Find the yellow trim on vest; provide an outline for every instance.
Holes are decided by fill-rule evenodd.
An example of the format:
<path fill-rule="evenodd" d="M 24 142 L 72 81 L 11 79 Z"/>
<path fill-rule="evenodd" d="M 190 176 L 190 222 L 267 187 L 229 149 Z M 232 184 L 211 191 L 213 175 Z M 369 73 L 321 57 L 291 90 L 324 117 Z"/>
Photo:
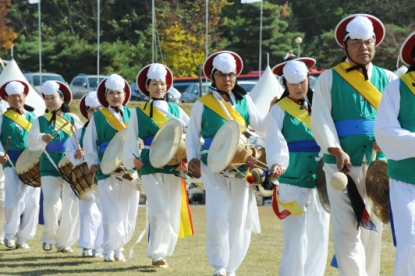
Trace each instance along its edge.
<path fill-rule="evenodd" d="M 29 121 L 23 116 L 15 111 L 10 109 L 11 110 L 6 111 L 3 115 L 11 120 L 15 123 L 20 126 L 28 132 L 29 132 L 32 126 L 32 123 Z"/>
<path fill-rule="evenodd" d="M 302 209 L 298 202 L 297 201 L 293 201 L 286 203 L 282 203 L 279 198 L 278 193 L 276 193 L 276 200 L 278 203 L 280 205 L 285 209 L 289 211 L 292 215 L 300 215 L 305 213 Z"/>
<path fill-rule="evenodd" d="M 228 121 L 228 118 L 226 114 L 216 99 L 213 94 L 209 93 L 199 98 L 200 102 L 209 108 L 221 117 L 227 121 Z M 245 121 L 243 117 L 234 109 L 221 99 L 222 102 L 225 107 L 230 115 L 239 125 L 243 126 L 247 126 Z"/>
<path fill-rule="evenodd" d="M 114 116 L 108 108 L 104 108 L 100 110 L 100 111 L 112 127 L 116 129 L 118 131 L 120 131 L 125 128 L 128 127 L 128 124 L 124 122 L 125 126 Z"/>
<path fill-rule="evenodd" d="M 153 116 L 154 117 L 150 118 L 150 109 L 149 107 L 145 109 L 144 108 L 145 104 L 139 104 L 138 107 L 143 113 L 155 123 L 156 123 L 159 128 L 165 123 L 169 120 L 166 115 L 153 106 Z"/>
<path fill-rule="evenodd" d="M 311 117 L 306 109 L 300 109 L 300 106 L 297 104 L 292 100 L 287 97 L 286 97 L 276 103 L 286 112 L 295 118 L 306 126 L 310 129 Z"/>
<path fill-rule="evenodd" d="M 72 127 L 74 127 L 71 123 L 60 115 L 56 114 L 56 122 L 55 127 L 58 129 L 62 127 L 65 123 L 69 122 L 66 126 L 61 129 L 63 131 L 69 136 L 73 135 L 72 134 Z M 48 121 L 52 118 L 52 114 L 53 113 L 49 112 L 43 115 Z"/>
<path fill-rule="evenodd" d="M 412 71 L 400 77 L 402 81 L 406 84 L 409 90 L 415 95 L 415 86 L 412 84 L 415 83 L 415 71 Z"/>
<path fill-rule="evenodd" d="M 361 95 L 377 110 L 378 110 L 382 95 L 380 91 L 375 87 L 371 84 L 369 80 L 365 80 L 363 76 L 359 71 L 355 70 L 346 73 L 346 69 L 350 68 L 351 66 L 348 62 L 343 62 L 332 68 L 348 83 Z"/>

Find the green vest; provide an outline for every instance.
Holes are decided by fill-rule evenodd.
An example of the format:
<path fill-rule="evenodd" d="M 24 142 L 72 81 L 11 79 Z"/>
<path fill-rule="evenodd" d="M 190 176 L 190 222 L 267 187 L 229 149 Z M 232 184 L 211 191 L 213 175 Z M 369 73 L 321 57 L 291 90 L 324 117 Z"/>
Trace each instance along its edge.
<path fill-rule="evenodd" d="M 109 142 L 115 135 L 118 131 L 109 124 L 102 112 L 98 111 L 93 114 L 97 134 L 97 138 L 96 142 L 98 154 L 99 161 L 102 161 L 103 156 L 105 151 L 100 153 L 99 146 L 105 142 Z M 123 105 L 123 121 L 128 124 L 130 118 L 132 110 Z M 97 180 L 102 180 L 107 178 L 111 175 L 106 175 L 102 173 L 100 168 L 96 173 Z"/>
<path fill-rule="evenodd" d="M 206 106 L 204 106 L 204 110 L 202 115 L 201 126 L 201 134 L 203 138 L 214 138 L 217 132 L 227 121 L 219 115 L 212 110 Z M 242 97 L 244 98 L 240 100 L 237 100 L 235 106 L 235 110 L 243 117 L 245 121 L 247 126 L 249 125 L 250 119 L 246 97 Z M 207 153 L 202 155 L 202 162 L 207 165 Z M 240 167 L 242 171 L 247 169 L 244 167 Z M 206 148 L 202 147 L 203 150 L 206 150 Z"/>
<path fill-rule="evenodd" d="M 85 125 L 84 127 L 82 127 L 81 131 L 81 135 L 78 142 L 79 142 L 80 148 L 84 149 L 82 148 L 84 148 L 83 145 L 83 141 L 86 129 Z"/>
<path fill-rule="evenodd" d="M 136 108 L 137 120 L 138 124 L 139 138 L 142 139 L 146 137 L 155 135 L 159 129 L 158 125 L 150 118 L 145 114 L 143 112 L 140 108 Z M 149 155 L 150 149 L 144 149 L 141 151 L 140 158 L 142 159 L 143 165 L 140 169 L 140 175 L 147 175 L 156 173 L 173 174 L 178 172 L 174 170 L 170 170 L 162 168 L 154 168 L 151 164 L 149 159 Z M 180 113 L 179 108 L 176 104 L 168 103 L 168 112 L 175 116 L 176 118 L 180 118 Z"/>
<path fill-rule="evenodd" d="M 332 117 L 334 122 L 356 119 L 376 119 L 377 110 L 371 106 L 363 97 L 334 70 L 332 70 L 333 77 L 331 90 L 332 102 Z M 369 135 L 356 135 L 345 137 L 339 137 L 341 147 L 349 156 L 353 166 L 362 166 L 363 157 L 365 154 L 367 163 L 370 164 L 372 160 L 373 141 L 375 143 L 375 137 L 373 133 Z M 377 67 L 373 65 L 372 76 L 370 81 L 382 94 L 385 87 L 389 82 L 384 69 Z M 336 164 L 336 160 L 335 157 L 329 154 L 324 154 L 323 159 L 325 163 Z M 383 153 L 379 152 L 378 151 L 376 159 L 386 160 L 386 159 Z"/>
<path fill-rule="evenodd" d="M 59 172 L 50 161 L 46 154 L 42 152 L 40 159 L 40 176 L 54 176 L 58 177 L 61 176 Z M 50 135 L 54 133 L 55 129 L 44 116 L 38 117 L 40 130 L 40 133 L 48 134 Z M 65 155 L 65 151 L 49 152 L 48 153 L 51 158 L 57 167 L 60 161 Z M 59 131 L 54 137 L 51 141 L 52 142 L 66 141 L 71 137 L 63 131 Z M 67 113 L 61 113 L 60 115 L 74 125 L 75 123 L 72 117 Z"/>
<path fill-rule="evenodd" d="M 12 137 L 11 138 L 8 150 L 11 151 L 22 151 L 28 147 L 27 140 L 28 132 L 24 129 L 15 125 L 17 124 L 5 116 L 2 116 L 3 120 L 2 119 L 1 132 L 0 141 L 4 149 L 7 143 L 8 137 Z M 33 112 L 25 111 L 26 115 L 25 117 L 29 122 L 34 123 L 35 114 Z M 17 159 L 11 159 L 4 164 L 3 165 L 3 169 L 11 166 L 10 161 L 15 166 Z"/>
<path fill-rule="evenodd" d="M 415 132 L 415 97 L 414 95 L 402 80 L 400 80 L 400 107 L 398 116 L 398 120 L 402 128 L 411 132 Z M 415 158 L 407 158 L 399 161 L 388 159 L 387 173 L 390 178 L 415 185 L 415 175 L 414 171 L 415 165 Z"/>
<path fill-rule="evenodd" d="M 279 183 L 289 184 L 305 188 L 316 188 L 316 173 L 318 165 L 316 158 L 318 156 L 318 152 L 293 152 L 289 151 L 289 164 L 287 169 L 282 176 L 279 177 Z M 301 141 L 314 141 L 314 138 L 310 129 L 294 117 L 286 112 L 285 113 L 282 130 L 282 133 L 287 143 Z"/>

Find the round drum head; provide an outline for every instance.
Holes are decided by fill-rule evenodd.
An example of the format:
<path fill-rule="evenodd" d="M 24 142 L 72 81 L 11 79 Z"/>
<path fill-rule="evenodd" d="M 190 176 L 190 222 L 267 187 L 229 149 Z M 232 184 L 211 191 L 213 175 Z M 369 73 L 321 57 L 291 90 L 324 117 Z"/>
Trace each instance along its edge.
<path fill-rule="evenodd" d="M 27 148 L 26 148 L 19 157 L 17 161 L 16 162 L 16 173 L 20 174 L 26 172 L 36 164 L 40 161 L 40 157 L 42 153 L 42 150 L 36 151 L 31 151 Z"/>
<path fill-rule="evenodd" d="M 330 208 L 330 203 L 327 190 L 327 186 L 325 174 L 324 169 L 323 171 L 324 162 L 321 160 L 319 163 L 317 170 L 316 186 L 320 202 L 325 211 L 330 214 L 331 209 Z"/>
<path fill-rule="evenodd" d="M 389 215 L 389 201 L 388 197 L 389 193 L 389 179 L 387 175 L 387 164 L 385 161 L 377 160 L 371 163 L 368 168 L 366 176 L 366 191 L 373 211 L 378 218 L 385 224 L 389 223 L 390 218 Z"/>
<path fill-rule="evenodd" d="M 180 142 L 182 138 L 183 131 L 181 123 L 177 119 L 173 119 L 168 121 L 159 129 L 154 138 L 150 148 L 149 157 L 150 162 L 153 167 L 157 168 L 161 168 L 167 164 L 175 155 L 180 145 Z"/>
<path fill-rule="evenodd" d="M 230 163 L 235 155 L 239 144 L 240 138 L 240 128 L 239 124 L 235 121 L 229 121 L 223 125 L 216 134 L 213 140 L 209 149 L 207 164 L 211 172 L 215 173 L 219 173 L 223 171 Z"/>
<path fill-rule="evenodd" d="M 124 144 L 126 137 L 127 129 L 122 129 L 124 130 L 119 131 L 111 140 L 106 149 L 103 156 L 101 164 L 101 169 L 104 174 L 108 175 L 114 172 L 121 163 L 122 161 L 123 152 Z"/>

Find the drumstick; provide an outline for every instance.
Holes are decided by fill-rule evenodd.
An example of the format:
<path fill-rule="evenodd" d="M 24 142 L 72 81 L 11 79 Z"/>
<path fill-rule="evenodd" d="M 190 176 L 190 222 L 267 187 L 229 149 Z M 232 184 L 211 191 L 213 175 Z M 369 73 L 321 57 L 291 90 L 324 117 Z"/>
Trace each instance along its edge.
<path fill-rule="evenodd" d="M 72 126 L 71 127 L 71 131 L 76 143 L 77 147 L 77 149 L 80 149 L 81 148 L 78 140 L 76 136 Z"/>
<path fill-rule="evenodd" d="M 61 130 L 68 124 L 70 123 L 68 122 L 67 122 L 63 125 L 51 135 L 52 137 L 52 138 Z"/>
<path fill-rule="evenodd" d="M 9 146 L 11 139 L 11 137 L 9 136 L 7 141 L 4 153 L 5 154 L 2 156 L 6 156 L 8 151 Z"/>
<path fill-rule="evenodd" d="M 141 159 L 137 157 L 130 148 L 126 146 L 124 140 L 123 142 L 123 138 L 117 133 L 119 132 L 115 132 L 115 133 L 122 142 L 124 145 L 131 153 L 136 159 L 140 160 Z"/>

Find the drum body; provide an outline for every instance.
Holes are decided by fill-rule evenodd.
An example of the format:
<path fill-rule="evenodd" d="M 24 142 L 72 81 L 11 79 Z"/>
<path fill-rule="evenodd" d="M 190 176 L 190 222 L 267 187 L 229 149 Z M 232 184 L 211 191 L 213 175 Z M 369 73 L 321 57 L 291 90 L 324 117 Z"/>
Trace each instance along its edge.
<path fill-rule="evenodd" d="M 59 161 L 58 166 L 58 168 L 61 175 L 64 180 L 70 184 L 72 180 L 71 174 L 73 167 L 73 165 L 69 159 L 65 156 Z"/>
<path fill-rule="evenodd" d="M 38 151 L 30 151 L 27 147 L 19 157 L 17 161 L 15 166 L 17 175 L 22 182 L 26 184 L 36 188 L 41 187 L 40 164 L 40 157 L 42 153 L 42 150 Z"/>
<path fill-rule="evenodd" d="M 92 193 L 98 189 L 97 183 L 97 179 L 95 178 L 95 174 L 90 171 L 86 162 L 82 162 L 73 168 L 71 172 L 71 180 L 70 184 L 72 189 L 77 197 L 82 200 L 89 200 L 93 199 Z"/>

